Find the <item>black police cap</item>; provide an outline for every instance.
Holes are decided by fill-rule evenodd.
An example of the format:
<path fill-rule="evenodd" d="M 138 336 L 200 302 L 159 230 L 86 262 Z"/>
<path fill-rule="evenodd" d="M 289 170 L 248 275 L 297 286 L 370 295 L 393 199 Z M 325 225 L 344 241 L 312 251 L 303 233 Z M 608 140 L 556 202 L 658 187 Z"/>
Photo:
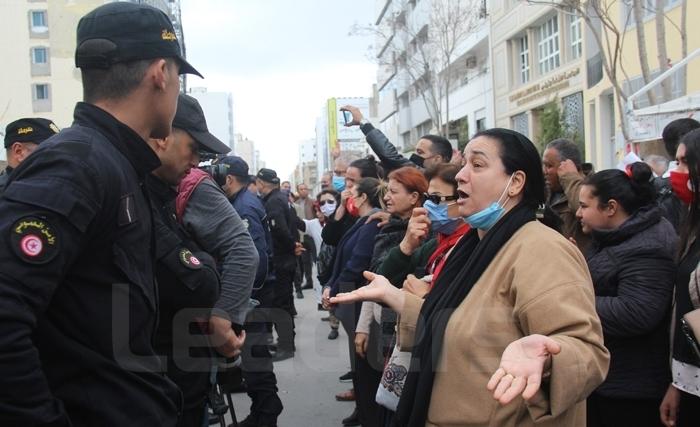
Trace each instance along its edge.
<path fill-rule="evenodd" d="M 231 148 L 225 144 L 209 132 L 204 113 L 198 101 L 191 96 L 184 94 L 179 94 L 176 113 L 172 126 L 185 131 L 190 134 L 195 141 L 202 147 L 204 151 L 217 154 L 225 154 L 231 151 Z"/>
<path fill-rule="evenodd" d="M 203 76 L 183 58 L 180 46 L 171 21 L 163 11 L 150 6 L 128 2 L 114 2 L 98 7 L 80 19 L 77 30 L 77 45 L 75 57 L 76 66 L 83 69 L 109 69 L 113 64 L 131 61 L 175 57 L 180 65 L 180 74 L 193 74 Z"/>
<path fill-rule="evenodd" d="M 6 149 L 16 142 L 29 142 L 39 144 L 50 137 L 58 133 L 60 130 L 53 121 L 42 118 L 21 118 L 7 125 L 5 132 L 4 144 Z"/>
<path fill-rule="evenodd" d="M 256 176 L 256 177 L 261 180 L 270 183 L 277 184 L 281 183 L 277 175 L 276 171 L 266 168 L 261 168 Z"/>
<path fill-rule="evenodd" d="M 249 168 L 247 163 L 241 158 L 237 156 L 228 156 L 219 160 L 219 163 L 228 165 L 227 174 L 237 176 L 243 178 L 249 179 Z"/>

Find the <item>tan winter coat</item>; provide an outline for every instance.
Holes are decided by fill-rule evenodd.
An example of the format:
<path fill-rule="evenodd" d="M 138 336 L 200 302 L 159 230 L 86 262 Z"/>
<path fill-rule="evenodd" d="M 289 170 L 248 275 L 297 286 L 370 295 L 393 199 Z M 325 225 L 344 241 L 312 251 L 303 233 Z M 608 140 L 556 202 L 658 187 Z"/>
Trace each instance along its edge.
<path fill-rule="evenodd" d="M 450 317 L 434 383 L 426 426 L 534 426 L 566 427 L 586 425 L 585 399 L 605 378 L 609 363 L 609 354 L 603 343 L 602 329 L 596 311 L 592 284 L 585 260 L 578 249 L 556 232 L 537 222 L 531 222 L 522 227 L 499 252 L 466 298 Z M 528 403 L 519 397 L 506 406 L 501 406 L 486 388 L 489 378 L 498 367 L 502 353 L 508 344 L 530 334 L 547 335 L 560 343 L 562 352 L 552 357 L 551 374 L 535 397 Z M 413 347 L 415 327 L 423 300 L 407 293 L 399 325 L 399 343 L 404 351 Z"/>

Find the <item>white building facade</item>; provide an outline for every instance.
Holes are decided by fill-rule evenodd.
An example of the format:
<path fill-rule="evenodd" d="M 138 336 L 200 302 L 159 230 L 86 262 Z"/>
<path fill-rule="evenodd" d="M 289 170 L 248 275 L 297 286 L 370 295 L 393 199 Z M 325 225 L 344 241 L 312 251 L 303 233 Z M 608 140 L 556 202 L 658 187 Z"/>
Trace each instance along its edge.
<path fill-rule="evenodd" d="M 0 55 L 7 66 L 3 69 L 0 85 L 0 137 L 4 136 L 4 130 L 7 124 L 21 117 L 42 117 L 52 120 L 61 128 L 71 126 L 75 104 L 83 98 L 80 70 L 75 67 L 74 57 L 76 46 L 76 28 L 80 18 L 95 8 L 110 1 L 102 0 L 79 0 L 67 1 L 45 0 L 12 0 L 0 2 L 0 14 L 2 21 L 0 28 Z M 172 19 L 181 44 L 184 49 L 179 14 L 179 0 L 132 0 L 137 3 L 149 4 L 166 12 Z M 0 149 L 0 159 L 5 159 L 5 151 Z"/>
<path fill-rule="evenodd" d="M 233 108 L 233 99 L 232 94 L 223 92 L 209 92 L 206 88 L 198 87 L 193 87 L 188 94 L 198 100 L 205 114 L 209 131 L 215 136 L 235 151 L 235 146 Z"/>
<path fill-rule="evenodd" d="M 375 126 L 382 130 L 400 151 L 410 151 L 422 135 L 429 133 L 438 133 L 437 125 L 432 119 L 425 101 L 421 95 L 416 80 L 408 70 L 407 62 L 418 55 L 416 44 L 426 43 L 425 37 L 431 37 L 430 25 L 435 19 L 436 2 L 447 2 L 451 0 L 423 0 L 417 1 L 377 0 L 375 25 L 379 32 L 376 56 L 379 66 L 377 77 L 378 99 L 378 122 Z M 449 66 L 436 70 L 438 74 L 450 73 L 450 89 L 447 96 L 440 99 L 443 118 L 449 117 L 449 138 L 454 141 L 460 136 L 460 129 L 467 129 L 469 135 L 494 125 L 490 51 L 490 22 L 487 18 L 487 1 L 465 0 L 464 3 L 474 6 L 472 20 L 474 27 L 469 36 L 462 39 L 456 48 Z"/>

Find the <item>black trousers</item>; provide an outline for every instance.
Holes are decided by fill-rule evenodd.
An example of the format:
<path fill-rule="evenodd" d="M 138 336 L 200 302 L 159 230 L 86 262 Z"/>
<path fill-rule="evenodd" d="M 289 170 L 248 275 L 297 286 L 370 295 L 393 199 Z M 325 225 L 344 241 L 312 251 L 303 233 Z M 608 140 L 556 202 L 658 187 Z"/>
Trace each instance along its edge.
<path fill-rule="evenodd" d="M 383 358 L 381 346 L 381 328 L 376 322 L 371 321 L 367 352 L 364 358 L 356 356 L 356 371 L 355 392 L 357 408 L 360 421 L 363 427 L 382 427 L 382 415 L 381 408 L 376 402 L 376 395 L 383 371 Z"/>
<path fill-rule="evenodd" d="M 245 323 L 246 339 L 241 356 L 242 364 L 242 372 L 246 385 L 247 393 L 251 400 L 250 412 L 255 414 L 257 418 L 266 417 L 266 422 L 276 422 L 277 416 L 282 412 L 283 406 L 278 396 L 277 382 L 271 355 L 268 346 L 268 339 L 271 335 L 268 327 L 272 318 L 274 294 L 273 283 L 268 283 L 261 289 L 255 292 L 253 296 L 261 304 L 249 313 Z"/>
<path fill-rule="evenodd" d="M 277 281 L 274 285 L 273 298 L 273 308 L 276 309 L 271 311 L 272 319 L 279 337 L 278 349 L 294 351 L 294 341 L 295 331 L 294 318 L 296 311 L 294 306 L 293 289 L 293 283 L 294 270 L 280 270 L 275 272 Z"/>
<path fill-rule="evenodd" d="M 302 285 L 305 279 L 305 286 L 313 286 L 313 263 L 316 262 L 316 255 L 315 244 L 311 236 L 305 235 L 302 242 L 303 246 L 306 250 L 297 258 L 297 267 L 294 279 L 294 287 L 296 291 L 301 291 Z"/>
<path fill-rule="evenodd" d="M 681 395 L 679 412 L 676 424 L 677 427 L 693 427 L 700 426 L 700 397 L 681 391 Z"/>
<path fill-rule="evenodd" d="M 661 402 L 661 398 L 657 399 L 618 399 L 601 396 L 594 392 L 587 400 L 587 427 L 655 427 L 662 426 L 659 409 Z"/>

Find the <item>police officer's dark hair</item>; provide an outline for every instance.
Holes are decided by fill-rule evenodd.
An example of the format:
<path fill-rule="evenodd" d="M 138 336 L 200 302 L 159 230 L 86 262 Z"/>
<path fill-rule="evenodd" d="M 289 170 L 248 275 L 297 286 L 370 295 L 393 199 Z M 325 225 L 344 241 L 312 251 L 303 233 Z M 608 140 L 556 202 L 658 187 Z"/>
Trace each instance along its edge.
<path fill-rule="evenodd" d="M 551 148 L 556 150 L 560 161 L 571 160 L 575 165 L 579 171 L 581 170 L 582 160 L 581 153 L 577 145 L 573 141 L 563 138 L 559 138 L 561 139 L 556 139 L 547 144 L 546 149 L 550 149 Z"/>
<path fill-rule="evenodd" d="M 662 134 L 662 138 L 667 152 L 672 159 L 675 159 L 677 148 L 682 137 L 689 132 L 700 127 L 700 122 L 697 121 L 691 118 L 683 118 L 672 121 L 664 127 Z"/>
<path fill-rule="evenodd" d="M 341 200 L 340 193 L 332 189 L 325 189 L 318 193 L 316 197 L 317 202 L 320 202 L 321 197 L 325 194 L 328 194 L 334 197 L 336 201 L 336 205 L 339 205 Z"/>
<path fill-rule="evenodd" d="M 373 178 L 362 178 L 354 187 L 358 195 L 364 194 L 368 196 L 368 200 L 372 208 L 376 208 L 383 209 L 382 201 L 384 194 L 384 185 L 379 179 Z"/>
<path fill-rule="evenodd" d="M 81 69 L 83 90 L 83 98 L 85 102 L 92 103 L 102 100 L 117 100 L 125 98 L 127 96 L 140 85 L 149 66 L 158 59 L 149 59 L 120 63 L 116 63 L 112 65 L 107 69 Z M 169 66 L 177 61 L 172 58 L 164 58 Z"/>
<path fill-rule="evenodd" d="M 605 208 L 610 200 L 615 200 L 623 208 L 625 212 L 631 215 L 641 208 L 653 204 L 656 198 L 656 192 L 653 182 L 653 174 L 651 168 L 645 162 L 637 162 L 628 166 L 628 173 L 615 169 L 602 170 L 583 179 L 582 185 L 590 186 L 592 195 L 598 199 L 598 207 Z"/>
<path fill-rule="evenodd" d="M 595 168 L 593 164 L 588 162 L 585 162 L 581 164 L 581 172 L 586 176 L 590 175 L 594 173 L 595 173 Z"/>
<path fill-rule="evenodd" d="M 445 163 L 447 163 L 451 161 L 453 150 L 451 143 L 445 138 L 438 135 L 428 134 L 421 137 L 421 139 L 429 140 L 432 144 L 431 150 L 434 155 L 440 155 Z"/>
<path fill-rule="evenodd" d="M 506 173 L 510 175 L 517 171 L 522 171 L 526 177 L 522 204 L 523 203 L 534 209 L 545 203 L 545 186 L 544 175 L 540 156 L 535 146 L 527 137 L 513 130 L 497 128 L 493 128 L 477 133 L 472 139 L 483 136 L 494 139 L 500 143 L 500 159 L 504 166 Z"/>
<path fill-rule="evenodd" d="M 375 159 L 373 155 L 368 155 L 367 157 L 356 160 L 350 163 L 349 167 L 354 167 L 358 169 L 362 178 L 369 178 L 384 179 L 384 170 Z"/>

